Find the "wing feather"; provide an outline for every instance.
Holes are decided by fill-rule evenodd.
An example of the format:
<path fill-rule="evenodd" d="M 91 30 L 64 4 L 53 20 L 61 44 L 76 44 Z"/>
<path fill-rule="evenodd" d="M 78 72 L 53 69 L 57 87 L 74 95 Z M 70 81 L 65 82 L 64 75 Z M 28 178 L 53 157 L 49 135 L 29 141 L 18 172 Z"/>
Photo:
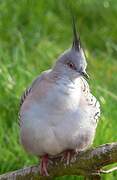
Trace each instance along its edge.
<path fill-rule="evenodd" d="M 32 82 L 31 86 L 28 87 L 24 92 L 20 99 L 20 103 L 19 105 L 20 109 L 26 99 L 33 89 L 33 87 L 34 89 L 38 82 L 39 84 L 40 82 L 44 77 L 46 73 L 47 75 L 51 70 L 52 69 L 45 71 L 40 75 Z M 19 125 L 20 123 L 21 117 L 20 112 L 20 110 L 18 114 L 19 120 Z"/>
<path fill-rule="evenodd" d="M 83 98 L 81 99 L 88 109 L 90 109 L 90 113 L 91 111 L 90 116 L 94 121 L 95 119 L 96 124 L 97 123 L 100 116 L 100 105 L 98 101 L 95 97 L 95 96 L 92 95 L 90 91 L 89 86 L 86 80 L 82 78 L 81 77 L 82 82 L 82 86 Z"/>

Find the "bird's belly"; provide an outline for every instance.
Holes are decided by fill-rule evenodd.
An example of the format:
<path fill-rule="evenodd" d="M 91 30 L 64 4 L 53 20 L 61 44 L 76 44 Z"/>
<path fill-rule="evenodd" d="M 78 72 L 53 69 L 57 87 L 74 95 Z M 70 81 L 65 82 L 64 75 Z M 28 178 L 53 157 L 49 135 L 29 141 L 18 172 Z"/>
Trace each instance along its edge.
<path fill-rule="evenodd" d="M 25 117 L 22 123 L 21 130 L 21 139 L 24 146 L 28 151 L 34 154 L 38 155 L 42 155 L 47 153 L 51 155 L 55 155 L 58 154 L 67 149 L 77 149 L 81 150 L 86 148 L 92 141 L 95 133 L 93 127 L 91 128 L 90 123 L 89 125 L 88 119 L 86 122 L 86 115 L 81 112 L 80 110 L 74 111 L 68 110 L 70 111 L 65 111 L 65 110 L 61 112 L 59 111 L 55 111 L 54 106 L 51 111 L 46 110 L 41 107 L 39 110 L 36 105 L 35 111 L 33 108 L 33 111 L 29 111 Z"/>
<path fill-rule="evenodd" d="M 94 134 L 94 128 L 91 128 L 89 121 L 87 117 L 87 113 L 85 113 L 77 106 L 79 105 L 80 89 L 71 89 L 71 88 L 66 90 L 66 87 L 62 88 L 64 87 L 55 86 L 52 90 L 48 92 L 47 96 L 44 97 L 42 101 L 41 101 L 37 99 L 37 101 L 29 102 L 29 107 L 26 111 L 21 114 L 22 118 L 21 127 L 21 136 L 22 142 L 25 148 L 32 153 L 38 155 L 42 155 L 47 153 L 51 155 L 55 155 L 58 154 L 67 149 L 78 149 L 80 150 L 86 148 L 91 142 L 93 138 Z"/>

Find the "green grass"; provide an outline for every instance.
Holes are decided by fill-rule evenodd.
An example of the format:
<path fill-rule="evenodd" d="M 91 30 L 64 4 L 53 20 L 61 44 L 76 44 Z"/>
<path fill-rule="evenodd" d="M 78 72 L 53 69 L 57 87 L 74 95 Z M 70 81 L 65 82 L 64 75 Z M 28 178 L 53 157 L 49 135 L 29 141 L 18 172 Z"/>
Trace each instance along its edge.
<path fill-rule="evenodd" d="M 1 0 L 0 3 L 0 174 L 21 168 L 38 162 L 36 158 L 27 154 L 22 147 L 19 140 L 18 111 L 19 98 L 23 91 L 41 71 L 49 69 L 57 56 L 67 48 L 71 46 L 72 36 L 70 13 L 68 7 L 71 6 L 78 20 L 78 24 L 82 43 L 86 50 L 88 65 L 88 71 L 91 77 L 90 84 L 93 94 L 100 100 L 101 106 L 101 117 L 94 143 L 95 146 L 103 143 L 112 142 L 117 140 L 117 127 L 116 123 L 117 117 L 117 41 L 117 0 L 78 0 L 80 1 L 72 0 L 66 1 L 62 0 L 58 1 L 50 0 L 47 1 L 43 0 Z M 117 172 L 103 177 L 103 179 L 112 180 L 117 179 Z M 62 179 L 76 180 L 80 178 L 71 176 Z"/>

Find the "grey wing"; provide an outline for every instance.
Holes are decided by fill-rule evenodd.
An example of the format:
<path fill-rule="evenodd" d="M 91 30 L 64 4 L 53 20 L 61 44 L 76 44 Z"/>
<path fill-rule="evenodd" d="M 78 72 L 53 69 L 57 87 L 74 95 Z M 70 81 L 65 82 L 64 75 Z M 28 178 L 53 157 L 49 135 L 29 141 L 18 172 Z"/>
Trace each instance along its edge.
<path fill-rule="evenodd" d="M 26 89 L 20 99 L 19 108 L 21 108 L 21 107 L 24 102 L 26 98 L 29 94 L 31 91 L 31 87 L 30 87 Z M 21 125 L 21 121 L 20 123 L 21 118 L 20 111 L 18 113 L 18 121 L 19 127 Z"/>
<path fill-rule="evenodd" d="M 34 85 L 38 82 L 36 81 L 40 81 L 42 79 L 41 76 L 38 76 L 33 82 L 31 86 L 26 89 L 25 90 L 23 94 L 20 99 L 20 109 L 25 100 L 32 90 Z"/>
<path fill-rule="evenodd" d="M 20 107 L 21 107 L 26 98 L 30 93 L 36 84 L 38 83 L 43 79 L 44 75 L 48 74 L 51 70 L 52 69 L 45 71 L 40 75 L 32 82 L 31 86 L 26 89 L 21 97 L 20 102 Z"/>
<path fill-rule="evenodd" d="M 91 115 L 91 117 L 97 124 L 100 116 L 100 106 L 99 101 L 94 97 L 96 96 L 93 96 L 90 92 L 87 98 L 88 104 L 88 106 L 90 106 L 92 110 Z"/>
<path fill-rule="evenodd" d="M 45 71 L 34 80 L 30 87 L 27 88 L 24 92 L 20 99 L 20 105 L 19 103 L 20 109 L 21 107 L 29 94 L 30 94 L 36 84 L 40 82 L 43 78 L 45 74 L 48 74 L 51 70 L 52 69 Z M 20 115 L 20 111 L 18 114 L 19 120 L 19 124 L 20 122 L 21 116 Z"/>
<path fill-rule="evenodd" d="M 32 88 L 30 87 L 26 89 L 20 99 L 20 107 L 21 107 L 26 98 L 29 94 L 30 93 Z"/>
<path fill-rule="evenodd" d="M 20 99 L 19 108 L 21 108 L 21 107 L 28 96 L 31 92 L 33 88 L 33 87 L 37 81 L 39 81 L 41 78 L 41 76 L 40 76 L 36 78 L 30 87 L 27 88 L 22 95 Z M 20 127 L 20 125 L 21 121 L 20 123 L 21 117 L 20 112 L 19 110 L 18 117 L 18 123 Z"/>
<path fill-rule="evenodd" d="M 89 109 L 90 113 L 91 111 L 90 116 L 94 122 L 95 121 L 97 123 L 99 119 L 100 115 L 100 106 L 99 101 L 94 97 L 96 96 L 93 96 L 90 92 L 89 86 L 87 82 L 87 81 L 82 78 L 81 81 L 82 79 L 83 87 L 82 85 L 83 89 L 83 93 L 85 98 L 85 104 L 87 105 L 87 109 Z"/>

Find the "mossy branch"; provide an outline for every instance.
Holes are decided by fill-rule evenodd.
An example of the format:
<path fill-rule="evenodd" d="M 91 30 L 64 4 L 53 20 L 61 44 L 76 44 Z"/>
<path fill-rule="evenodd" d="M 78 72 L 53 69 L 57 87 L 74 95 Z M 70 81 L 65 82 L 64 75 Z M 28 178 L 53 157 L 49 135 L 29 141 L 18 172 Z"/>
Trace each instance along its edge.
<path fill-rule="evenodd" d="M 66 175 L 81 175 L 87 177 L 91 176 L 95 178 L 92 179 L 99 179 L 101 173 L 109 173 L 113 171 L 117 170 L 117 168 L 116 167 L 110 170 L 106 171 L 102 170 L 103 167 L 110 164 L 117 162 L 117 142 L 114 143 L 106 144 L 105 144 L 98 147 L 87 150 L 88 151 L 81 152 L 72 160 L 71 165 L 70 167 L 64 165 L 64 163 L 62 163 L 60 158 L 57 158 L 49 161 L 48 170 L 50 176 L 46 177 L 41 177 L 39 174 L 39 166 L 34 166 L 21 169 L 16 171 L 1 175 L 0 178 L 0 180 L 28 180 L 50 180 L 54 177 L 58 177 Z"/>

